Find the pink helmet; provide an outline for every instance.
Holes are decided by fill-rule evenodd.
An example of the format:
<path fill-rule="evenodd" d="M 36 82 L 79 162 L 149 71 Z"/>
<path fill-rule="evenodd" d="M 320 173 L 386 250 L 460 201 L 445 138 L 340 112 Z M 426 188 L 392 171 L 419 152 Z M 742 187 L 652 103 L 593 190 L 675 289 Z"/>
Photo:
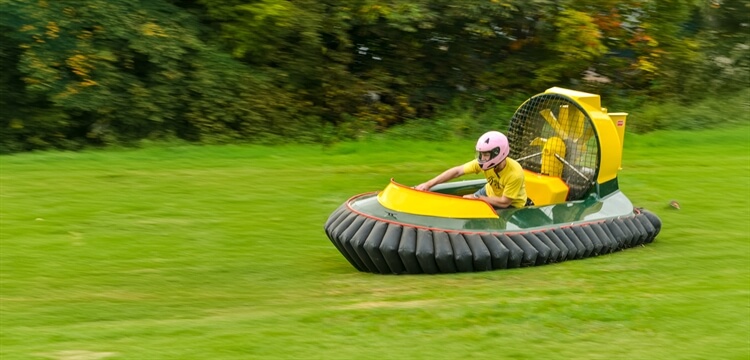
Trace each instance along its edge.
<path fill-rule="evenodd" d="M 497 131 L 489 131 L 481 136 L 478 140 L 476 145 L 477 157 L 479 164 L 483 170 L 488 170 L 500 164 L 508 155 L 510 151 L 508 139 L 505 135 Z M 490 158 L 484 162 L 482 159 L 481 152 L 490 152 Z"/>

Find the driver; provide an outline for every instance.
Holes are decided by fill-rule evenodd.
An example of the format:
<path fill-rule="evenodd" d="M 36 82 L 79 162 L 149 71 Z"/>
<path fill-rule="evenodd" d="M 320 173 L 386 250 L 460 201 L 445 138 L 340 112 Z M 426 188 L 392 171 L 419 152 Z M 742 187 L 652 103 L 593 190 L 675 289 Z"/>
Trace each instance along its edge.
<path fill-rule="evenodd" d="M 448 181 L 468 173 L 475 174 L 483 172 L 488 183 L 473 194 L 464 195 L 464 198 L 478 198 L 498 209 L 509 208 L 519 208 L 534 204 L 527 197 L 525 188 L 523 167 L 516 161 L 507 157 L 510 151 L 508 139 L 505 135 L 497 131 L 489 131 L 479 138 L 476 145 L 477 158 L 462 165 L 456 166 L 445 171 L 427 182 L 417 185 L 415 189 L 428 192 L 434 186 Z"/>

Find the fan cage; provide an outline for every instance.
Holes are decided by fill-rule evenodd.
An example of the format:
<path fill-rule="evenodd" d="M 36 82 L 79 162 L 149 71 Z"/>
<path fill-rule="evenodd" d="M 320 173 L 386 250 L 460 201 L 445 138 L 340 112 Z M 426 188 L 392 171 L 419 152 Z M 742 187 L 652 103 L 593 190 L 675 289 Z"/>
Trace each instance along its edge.
<path fill-rule="evenodd" d="M 570 189 L 566 200 L 580 200 L 590 192 L 598 175 L 600 159 L 600 146 L 596 130 L 590 117 L 584 109 L 574 101 L 566 96 L 555 94 L 541 94 L 531 98 L 518 109 L 511 120 L 508 135 L 511 149 L 510 157 L 518 161 L 527 170 L 542 174 L 561 177 Z M 544 161 L 543 151 L 548 150 L 548 155 Z"/>

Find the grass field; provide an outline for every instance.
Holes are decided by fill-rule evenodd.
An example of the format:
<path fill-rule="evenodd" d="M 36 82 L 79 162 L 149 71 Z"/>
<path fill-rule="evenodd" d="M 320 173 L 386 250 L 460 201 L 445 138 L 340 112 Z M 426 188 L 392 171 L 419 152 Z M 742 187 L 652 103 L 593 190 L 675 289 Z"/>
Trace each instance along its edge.
<path fill-rule="evenodd" d="M 416 184 L 473 155 L 471 140 L 440 143 L 375 140 L 362 144 L 338 144 L 331 147 L 183 146 L 73 153 L 57 152 L 0 156 L 0 359 L 109 359 L 750 359 L 750 126 L 707 131 L 628 134 L 620 182 L 622 191 L 636 204 L 657 213 L 664 225 L 654 244 L 609 255 L 539 267 L 453 275 L 387 276 L 356 272 L 327 239 L 322 227 L 329 214 L 351 195 L 382 189 L 392 176 L 404 184 Z M 674 198 L 683 208 L 677 211 L 666 204 Z"/>

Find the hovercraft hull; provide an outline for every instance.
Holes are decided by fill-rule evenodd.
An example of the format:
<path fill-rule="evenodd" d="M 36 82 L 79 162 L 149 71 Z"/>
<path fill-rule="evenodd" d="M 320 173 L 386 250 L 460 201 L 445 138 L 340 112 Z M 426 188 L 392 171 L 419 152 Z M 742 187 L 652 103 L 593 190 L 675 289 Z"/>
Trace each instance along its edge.
<path fill-rule="evenodd" d="M 484 271 L 535 266 L 608 254 L 652 242 L 661 229 L 661 220 L 649 211 L 633 207 L 629 200 L 621 192 L 617 191 L 601 200 L 593 196 L 585 200 L 545 206 L 519 209 L 499 210 L 497 218 L 447 218 L 409 214 L 384 207 L 377 200 L 377 193 L 362 194 L 349 199 L 331 214 L 324 226 L 329 239 L 350 264 L 360 271 L 384 274 L 429 274 Z M 455 182 L 454 188 L 471 189 L 480 182 Z"/>

